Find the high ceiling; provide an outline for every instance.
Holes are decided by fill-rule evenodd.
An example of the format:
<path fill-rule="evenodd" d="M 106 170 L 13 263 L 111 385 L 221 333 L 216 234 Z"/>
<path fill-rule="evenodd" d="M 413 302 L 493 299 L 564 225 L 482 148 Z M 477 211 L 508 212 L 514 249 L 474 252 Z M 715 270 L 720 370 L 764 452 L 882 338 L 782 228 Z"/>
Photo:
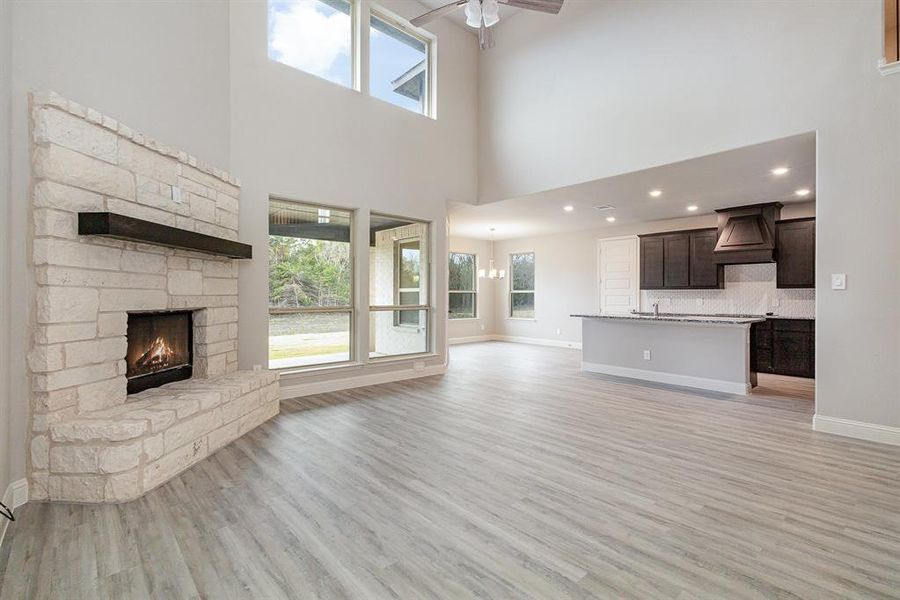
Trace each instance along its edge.
<path fill-rule="evenodd" d="M 450 233 L 454 236 L 482 239 L 492 239 L 491 228 L 495 228 L 493 239 L 509 239 L 612 226 L 606 219 L 615 216 L 615 226 L 711 213 L 716 209 L 770 201 L 791 202 L 812 200 L 815 196 L 815 133 L 811 132 L 729 151 L 502 201 L 478 205 L 459 204 L 452 207 L 450 215 Z M 771 170 L 785 165 L 791 170 L 783 176 L 773 175 Z M 811 191 L 806 197 L 798 197 L 794 192 L 802 187 Z M 651 190 L 662 190 L 662 195 L 650 197 Z M 597 210 L 600 205 L 614 206 L 612 210 Z M 699 208 L 694 212 L 686 211 L 690 204 Z M 572 212 L 565 212 L 564 206 L 573 206 Z"/>

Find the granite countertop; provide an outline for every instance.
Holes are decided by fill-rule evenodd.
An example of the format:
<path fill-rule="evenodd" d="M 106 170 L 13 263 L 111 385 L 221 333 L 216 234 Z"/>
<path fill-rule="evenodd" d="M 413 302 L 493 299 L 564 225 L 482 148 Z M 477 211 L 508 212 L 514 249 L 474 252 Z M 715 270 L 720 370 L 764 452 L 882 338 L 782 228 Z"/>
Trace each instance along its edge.
<path fill-rule="evenodd" d="M 574 314 L 570 317 L 628 320 L 650 322 L 659 321 L 710 324 L 739 325 L 749 325 L 753 323 L 766 321 L 766 317 L 760 316 L 723 316 L 678 314 L 667 314 L 663 313 L 658 316 L 639 314 Z"/>

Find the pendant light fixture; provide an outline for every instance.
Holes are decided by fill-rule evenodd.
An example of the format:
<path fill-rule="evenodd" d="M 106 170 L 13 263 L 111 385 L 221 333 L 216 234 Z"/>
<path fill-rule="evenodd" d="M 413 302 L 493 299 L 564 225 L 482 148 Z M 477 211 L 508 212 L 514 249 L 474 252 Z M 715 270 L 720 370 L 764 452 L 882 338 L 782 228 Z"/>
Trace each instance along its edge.
<path fill-rule="evenodd" d="M 486 277 L 493 280 L 497 278 L 501 280 L 505 278 L 505 270 L 501 269 L 497 270 L 494 265 L 494 236 L 495 228 L 490 228 L 491 236 L 491 255 L 487 272 L 483 269 L 478 269 L 478 278 L 482 279 Z"/>

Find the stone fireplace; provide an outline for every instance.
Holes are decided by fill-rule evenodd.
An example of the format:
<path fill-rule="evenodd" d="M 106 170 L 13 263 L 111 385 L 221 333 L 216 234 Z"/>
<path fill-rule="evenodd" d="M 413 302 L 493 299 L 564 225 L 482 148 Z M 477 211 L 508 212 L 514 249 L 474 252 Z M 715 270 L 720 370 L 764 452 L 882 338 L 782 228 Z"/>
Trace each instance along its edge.
<path fill-rule="evenodd" d="M 238 260 L 211 252 L 217 241 L 233 246 L 238 238 L 239 181 L 223 171 L 201 164 L 196 158 L 143 136 L 115 120 L 50 92 L 32 95 L 33 165 L 31 197 L 33 231 L 31 236 L 34 291 L 29 358 L 31 389 L 31 445 L 28 464 L 32 500 L 87 502 L 119 502 L 137 498 L 278 413 L 278 376 L 266 371 L 237 370 Z M 165 230 L 164 239 L 203 238 L 203 252 L 130 238 L 80 234 L 80 220 L 87 213 L 121 216 L 148 229 Z"/>

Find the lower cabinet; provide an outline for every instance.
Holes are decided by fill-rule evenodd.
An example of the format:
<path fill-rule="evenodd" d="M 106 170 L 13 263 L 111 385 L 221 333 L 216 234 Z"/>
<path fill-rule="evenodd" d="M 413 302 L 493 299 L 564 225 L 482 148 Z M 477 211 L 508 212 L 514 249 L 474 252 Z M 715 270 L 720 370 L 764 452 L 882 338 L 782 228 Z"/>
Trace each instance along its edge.
<path fill-rule="evenodd" d="M 811 378 L 815 377 L 815 328 L 813 320 L 799 319 L 770 319 L 762 323 L 756 323 L 751 326 L 751 369 L 758 372 Z"/>

